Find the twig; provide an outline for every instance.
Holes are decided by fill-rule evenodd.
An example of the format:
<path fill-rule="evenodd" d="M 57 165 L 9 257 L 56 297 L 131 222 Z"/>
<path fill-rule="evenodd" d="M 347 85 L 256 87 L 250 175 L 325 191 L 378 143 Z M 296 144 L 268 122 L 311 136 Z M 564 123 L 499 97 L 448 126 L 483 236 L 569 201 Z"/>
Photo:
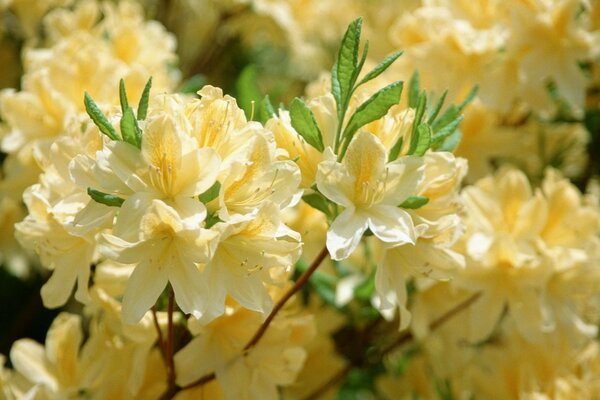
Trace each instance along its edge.
<path fill-rule="evenodd" d="M 244 346 L 242 355 L 244 355 L 254 346 L 258 343 L 267 330 L 272 321 L 280 310 L 282 309 L 289 299 L 303 287 L 328 254 L 327 248 L 324 247 L 306 271 L 305 270 L 295 283 L 276 304 L 266 319 L 261 325 L 248 343 Z M 182 389 L 188 389 L 205 384 L 216 378 L 215 372 L 212 372 L 203 376 L 197 380 L 183 387 Z"/>
<path fill-rule="evenodd" d="M 324 247 L 310 266 L 299 278 L 295 283 L 276 304 L 267 318 L 262 324 L 252 338 L 243 349 L 244 351 L 248 350 L 257 344 L 265 333 L 272 321 L 280 310 L 284 307 L 288 300 L 303 287 L 328 254 L 328 248 Z"/>
<path fill-rule="evenodd" d="M 174 292 L 172 287 L 169 283 L 168 290 L 168 305 L 167 312 L 168 320 L 166 349 L 167 377 L 168 386 L 167 390 L 163 396 L 163 399 L 172 399 L 177 391 L 174 361 L 174 326 L 173 322 L 174 306 Z"/>

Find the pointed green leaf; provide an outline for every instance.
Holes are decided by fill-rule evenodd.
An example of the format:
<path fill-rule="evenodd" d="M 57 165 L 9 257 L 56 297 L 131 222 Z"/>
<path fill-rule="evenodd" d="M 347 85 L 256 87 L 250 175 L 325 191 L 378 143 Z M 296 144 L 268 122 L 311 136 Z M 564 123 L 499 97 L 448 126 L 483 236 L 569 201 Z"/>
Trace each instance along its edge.
<path fill-rule="evenodd" d="M 356 72 L 358 64 L 358 58 L 360 39 L 362 24 L 362 18 L 359 18 L 350 23 L 342 40 L 338 55 L 337 64 L 336 79 L 340 89 L 340 95 L 341 103 L 346 103 L 349 97 L 355 82 Z M 338 112 L 342 105 L 338 104 Z"/>
<path fill-rule="evenodd" d="M 453 133 L 446 137 L 446 138 L 442 143 L 440 146 L 436 146 L 436 150 L 443 151 L 451 152 L 455 150 L 459 145 L 462 138 L 462 133 L 457 128 Z"/>
<path fill-rule="evenodd" d="M 109 137 L 112 140 L 121 140 L 117 132 L 107 118 L 102 112 L 98 106 L 87 92 L 85 92 L 84 97 L 84 103 L 86 111 L 94 123 L 99 129 L 102 133 Z"/>
<path fill-rule="evenodd" d="M 434 108 L 431 112 L 429 116 L 428 123 L 431 124 L 434 122 L 438 115 L 445 101 L 448 91 L 446 90 L 438 100 L 435 107 Z"/>
<path fill-rule="evenodd" d="M 354 74 L 352 81 L 355 83 L 366 61 L 368 53 L 369 47 L 369 41 L 367 40 L 366 39 L 365 43 L 361 57 L 361 59 L 357 66 L 357 67 L 354 72 L 355 76 Z"/>
<path fill-rule="evenodd" d="M 290 111 L 291 123 L 294 129 L 312 146 L 322 152 L 324 149 L 323 139 L 319 128 L 316 122 L 314 115 L 308 106 L 304 102 L 301 98 L 296 98 L 291 102 Z"/>
<path fill-rule="evenodd" d="M 399 103 L 403 87 L 403 81 L 398 81 L 387 86 L 381 89 L 358 107 L 350 119 L 343 134 L 344 146 L 341 154 L 345 153 L 345 150 L 350 142 L 355 132 L 361 127 L 386 115 L 391 107 Z"/>
<path fill-rule="evenodd" d="M 403 53 L 403 51 L 399 51 L 392 54 L 386 58 L 368 73 L 364 76 L 357 86 L 359 86 L 377 77 L 390 67 Z"/>
<path fill-rule="evenodd" d="M 129 106 L 124 80 L 120 78 L 119 87 L 119 93 L 121 109 L 124 115 L 125 111 Z"/>
<path fill-rule="evenodd" d="M 142 133 L 139 127 L 132 108 L 131 107 L 127 107 L 122 117 L 120 122 L 121 134 L 124 141 L 138 148 L 141 148 Z"/>
<path fill-rule="evenodd" d="M 444 111 L 441 117 L 434 121 L 432 125 L 432 129 L 436 132 L 442 128 L 456 119 L 460 115 L 460 111 L 456 105 L 452 104 Z"/>
<path fill-rule="evenodd" d="M 243 109 L 248 120 L 250 120 L 254 118 L 255 105 L 261 100 L 262 96 L 257 84 L 257 72 L 255 64 L 248 64 L 241 72 L 235 84 L 236 94 L 237 94 L 236 98 L 240 107 Z"/>
<path fill-rule="evenodd" d="M 456 131 L 460 123 L 464 118 L 462 115 L 458 115 L 455 119 L 439 129 L 433 133 L 432 138 L 432 142 L 436 145 L 440 143 Z"/>
<path fill-rule="evenodd" d="M 275 115 L 275 111 L 269 97 L 269 95 L 266 95 L 260 103 L 260 108 L 259 106 L 260 114 L 260 119 L 263 124 L 265 123 Z"/>
<path fill-rule="evenodd" d="M 463 101 L 458 107 L 459 111 L 461 111 L 474 99 L 478 92 L 479 88 L 476 84 L 470 91 L 467 95 Z"/>
<path fill-rule="evenodd" d="M 199 200 L 203 203 L 206 204 L 215 199 L 219 196 L 221 185 L 219 181 L 215 181 L 215 183 L 208 189 L 204 192 L 198 196 Z"/>
<path fill-rule="evenodd" d="M 414 148 L 417 137 L 416 132 L 418 127 L 423 120 L 424 115 L 426 110 L 427 100 L 426 94 L 427 93 L 423 92 L 419 94 L 413 122 L 411 132 L 411 148 Z"/>
<path fill-rule="evenodd" d="M 422 196 L 411 196 L 405 200 L 400 206 L 401 208 L 410 209 L 417 209 L 425 205 L 429 202 L 429 198 Z"/>
<path fill-rule="evenodd" d="M 88 195 L 95 201 L 102 204 L 113 207 L 121 207 L 125 200 L 117 196 L 109 194 L 89 188 L 87 190 Z"/>
<path fill-rule="evenodd" d="M 339 115 L 341 111 L 342 104 L 341 93 L 341 89 L 340 84 L 337 73 L 338 64 L 336 60 L 333 66 L 331 72 L 331 92 L 336 102 L 337 110 Z"/>
<path fill-rule="evenodd" d="M 189 78 L 184 82 L 180 86 L 178 90 L 179 93 L 190 94 L 194 94 L 202 88 L 206 84 L 207 80 L 206 76 L 201 74 L 196 74 Z"/>
<path fill-rule="evenodd" d="M 426 124 L 420 124 L 416 130 L 416 138 L 411 139 L 411 145 L 408 152 L 408 155 L 422 156 L 430 148 L 431 142 L 431 128 Z"/>
<path fill-rule="evenodd" d="M 304 196 L 302 198 L 307 204 L 329 216 L 330 212 L 328 200 L 319 192 L 315 192 Z"/>
<path fill-rule="evenodd" d="M 420 91 L 420 81 L 419 72 L 415 71 L 409 83 L 408 105 L 412 108 L 416 108 L 418 104 L 419 97 Z"/>
<path fill-rule="evenodd" d="M 402 148 L 404 141 L 404 139 L 401 135 L 391 149 L 390 152 L 388 156 L 388 162 L 390 162 L 396 160 Z"/>
<path fill-rule="evenodd" d="M 145 86 L 140 99 L 137 112 L 137 120 L 145 120 L 147 113 L 149 104 L 149 100 L 150 92 L 152 84 L 152 77 L 150 77 Z"/>

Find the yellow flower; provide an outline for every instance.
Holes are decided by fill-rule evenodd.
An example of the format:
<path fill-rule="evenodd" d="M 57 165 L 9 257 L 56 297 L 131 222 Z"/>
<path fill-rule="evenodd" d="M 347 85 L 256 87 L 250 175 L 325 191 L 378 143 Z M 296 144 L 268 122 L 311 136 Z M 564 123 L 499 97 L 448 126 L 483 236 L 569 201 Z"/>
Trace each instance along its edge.
<path fill-rule="evenodd" d="M 110 259 L 126 264 L 137 264 L 128 282 L 123 297 L 123 320 L 129 324 L 137 323 L 154 304 L 168 283 L 172 285 L 177 303 L 182 311 L 201 317 L 205 309 L 203 302 L 207 290 L 196 264 L 202 262 L 206 262 L 210 254 L 210 244 L 215 237 L 214 233 L 200 228 L 206 214 L 203 205 L 197 200 L 189 199 L 185 202 L 181 201 L 175 207 L 142 193 L 130 197 L 122 206 L 114 228 L 114 234 L 102 234 L 99 244 L 101 253 Z M 129 242 L 121 238 L 131 238 Z M 177 210 L 183 210 L 182 215 Z"/>
<path fill-rule="evenodd" d="M 181 386 L 185 386 L 207 373 L 214 371 L 216 375 L 216 380 L 226 399 L 257 399 L 274 400 L 278 398 L 277 386 L 286 386 L 293 383 L 306 358 L 306 352 L 302 346 L 315 334 L 312 319 L 308 316 L 285 317 L 281 314 L 275 319 L 260 342 L 245 354 L 241 350 L 263 320 L 260 314 L 230 304 L 223 316 L 207 325 L 191 319 L 188 326 L 195 338 L 175 355 L 175 365 L 177 373 L 177 383 Z"/>
<path fill-rule="evenodd" d="M 208 291 L 203 297 L 208 304 L 208 319 L 223 314 L 226 296 L 229 295 L 245 308 L 266 313 L 271 309 L 272 301 L 265 287 L 265 283 L 275 283 L 272 277 L 273 269 L 283 269 L 288 272 L 300 255 L 301 247 L 299 235 L 282 223 L 279 209 L 274 203 L 265 203 L 257 212 L 236 218 L 214 226 L 214 230 L 219 232 L 219 242 L 211 259 L 202 270 Z"/>
<path fill-rule="evenodd" d="M 525 335 L 530 337 L 543 329 L 551 329 L 551 323 L 548 319 L 547 305 L 543 301 L 542 293 L 553 270 L 543 257 L 544 244 L 541 235 L 548 217 L 548 204 L 540 190 L 533 192 L 525 175 L 518 170 L 506 168 L 501 170 L 494 176 L 481 180 L 474 186 L 466 188 L 463 192 L 463 198 L 467 209 L 468 229 L 464 241 L 464 250 L 467 257 L 467 268 L 460 271 L 456 280 L 457 285 L 473 290 L 483 291 L 481 297 L 472 307 L 472 340 L 480 340 L 486 338 L 492 331 L 506 306 L 508 306 L 511 317 L 515 319 L 517 328 Z"/>
<path fill-rule="evenodd" d="M 377 137 L 367 132 L 359 132 L 349 146 L 342 163 L 338 163 L 331 152 L 326 160 L 320 163 L 317 175 L 317 187 L 329 199 L 345 208 L 334 220 L 327 234 L 327 247 L 334 260 L 346 259 L 355 249 L 365 231 L 369 228 L 377 238 L 387 243 L 396 245 L 415 242 L 416 235 L 413 223 L 409 213 L 397 207 L 415 192 L 423 176 L 423 160 L 419 157 L 404 156 L 387 164 L 387 152 Z"/>

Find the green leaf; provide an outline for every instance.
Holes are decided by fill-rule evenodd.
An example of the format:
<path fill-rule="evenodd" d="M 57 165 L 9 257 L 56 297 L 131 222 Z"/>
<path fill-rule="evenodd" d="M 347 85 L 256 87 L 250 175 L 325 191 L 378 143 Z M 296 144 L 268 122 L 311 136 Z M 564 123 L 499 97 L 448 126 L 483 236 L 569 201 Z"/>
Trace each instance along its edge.
<path fill-rule="evenodd" d="M 430 148 L 431 142 L 431 128 L 426 124 L 420 124 L 416 130 L 416 135 L 413 141 L 411 137 L 411 145 L 408 152 L 408 155 L 422 156 Z"/>
<path fill-rule="evenodd" d="M 295 98 L 290 105 L 290 111 L 291 123 L 294 129 L 312 146 L 321 152 L 324 150 L 324 146 L 321 132 L 316 122 L 314 115 L 308 106 L 304 102 L 301 98 Z"/>
<path fill-rule="evenodd" d="M 178 92 L 186 94 L 194 94 L 202 88 L 206 84 L 207 80 L 205 75 L 201 74 L 196 74 L 189 78 L 179 86 Z"/>
<path fill-rule="evenodd" d="M 362 282 L 354 288 L 354 295 L 356 299 L 363 301 L 369 301 L 375 291 L 375 270 Z"/>
<path fill-rule="evenodd" d="M 416 108 L 418 104 L 420 92 L 420 81 L 419 72 L 415 71 L 409 83 L 409 87 L 408 104 L 410 108 Z"/>
<path fill-rule="evenodd" d="M 341 102 L 338 106 L 338 111 L 350 96 L 357 74 L 358 58 L 360 39 L 362 24 L 362 18 L 358 18 L 349 25 L 342 40 L 338 55 L 336 66 L 336 78 L 340 91 L 340 96 Z"/>
<path fill-rule="evenodd" d="M 434 132 L 438 131 L 442 128 L 456 119 L 460 115 L 460 111 L 456 105 L 452 104 L 446 110 L 439 119 L 433 122 L 432 127 Z"/>
<path fill-rule="evenodd" d="M 415 112 L 415 116 L 413 122 L 411 132 L 411 149 L 416 145 L 416 141 L 418 137 L 417 134 L 417 128 L 421 123 L 423 119 L 425 113 L 427 102 L 426 94 L 427 93 L 423 92 L 418 95 L 418 100 Z"/>
<path fill-rule="evenodd" d="M 440 144 L 447 137 L 451 135 L 457 130 L 458 126 L 462 121 L 464 117 L 460 115 L 455 118 L 455 119 L 436 131 L 434 131 L 432 138 L 432 142 L 436 145 Z"/>
<path fill-rule="evenodd" d="M 218 213 L 214 212 L 216 213 L 208 213 L 205 222 L 205 226 L 203 226 L 207 229 L 209 229 L 216 224 L 223 221 L 219 218 Z"/>
<path fill-rule="evenodd" d="M 263 97 L 257 85 L 257 74 L 256 65 L 250 64 L 245 67 L 241 72 L 235 84 L 236 94 L 237 94 L 236 98 L 241 108 L 243 109 L 248 120 L 254 119 L 254 107 Z"/>
<path fill-rule="evenodd" d="M 462 133 L 457 128 L 451 135 L 447 136 L 445 140 L 443 141 L 441 145 L 437 146 L 436 147 L 437 150 L 442 151 L 452 152 L 453 151 L 458 147 L 462 138 Z"/>
<path fill-rule="evenodd" d="M 403 53 L 403 51 L 399 51 L 392 54 L 386 58 L 374 68 L 364 76 L 357 86 L 359 86 L 377 77 L 381 74 L 399 58 Z"/>
<path fill-rule="evenodd" d="M 260 110 L 260 119 L 263 124 L 267 122 L 270 119 L 276 114 L 272 104 L 270 100 L 269 95 L 266 95 L 260 103 L 259 112 Z"/>
<path fill-rule="evenodd" d="M 437 117 L 442 107 L 448 92 L 447 90 L 446 90 L 439 99 L 434 108 L 430 114 L 428 121 L 429 124 L 432 124 Z"/>
<path fill-rule="evenodd" d="M 459 112 L 463 110 L 475 97 L 478 92 L 479 87 L 476 84 L 470 91 L 465 98 L 462 103 L 458 106 Z"/>
<path fill-rule="evenodd" d="M 121 207 L 125 200 L 117 196 L 109 194 L 89 188 L 87 190 L 88 195 L 95 201 L 102 204 L 113 207 Z"/>
<path fill-rule="evenodd" d="M 86 111 L 94 123 L 99 129 L 102 133 L 109 137 L 112 140 L 121 140 L 117 132 L 110 122 L 90 96 L 86 91 L 84 97 L 84 103 Z"/>
<path fill-rule="evenodd" d="M 215 181 L 215 183 L 208 189 L 204 192 L 198 196 L 199 200 L 203 203 L 206 204 L 215 199 L 219 196 L 221 185 L 219 181 Z"/>
<path fill-rule="evenodd" d="M 404 141 L 404 139 L 401 135 L 391 149 L 389 154 L 388 157 L 388 162 L 390 162 L 396 160 L 402 148 Z"/>
<path fill-rule="evenodd" d="M 330 213 L 329 202 L 320 192 L 315 192 L 310 194 L 304 195 L 302 198 L 307 204 L 316 209 L 322 212 L 329 217 Z"/>
<path fill-rule="evenodd" d="M 150 77 L 145 86 L 140 99 L 137 112 L 137 120 L 145 120 L 147 113 L 148 109 L 150 92 L 152 84 L 152 77 Z"/>
<path fill-rule="evenodd" d="M 125 84 L 123 79 L 120 79 L 119 86 L 119 92 L 121 109 L 123 114 L 124 114 L 129 105 L 126 92 Z"/>
<path fill-rule="evenodd" d="M 339 115 L 340 115 L 342 104 L 340 83 L 338 77 L 337 71 L 338 65 L 337 60 L 333 66 L 331 72 L 331 92 L 336 102 L 337 110 Z"/>
<path fill-rule="evenodd" d="M 341 153 L 343 155 L 355 132 L 361 127 L 386 115 L 391 107 L 399 103 L 403 87 L 403 81 L 398 81 L 387 86 L 381 89 L 358 107 L 350 119 L 343 135 L 344 147 Z"/>
<path fill-rule="evenodd" d="M 429 198 L 422 196 L 411 196 L 405 200 L 400 206 L 401 208 L 410 209 L 417 209 L 425 205 L 429 202 Z"/>
<path fill-rule="evenodd" d="M 365 43 L 361 57 L 361 59 L 356 68 L 354 72 L 355 76 L 354 74 L 352 81 L 355 83 L 366 61 L 368 53 L 369 47 L 369 43 L 368 39 Z M 359 85 L 355 86 L 358 87 Z"/>
<path fill-rule="evenodd" d="M 120 122 L 121 134 L 124 141 L 138 148 L 141 148 L 142 134 L 141 130 L 138 125 L 132 108 L 128 106 L 125 110 Z"/>

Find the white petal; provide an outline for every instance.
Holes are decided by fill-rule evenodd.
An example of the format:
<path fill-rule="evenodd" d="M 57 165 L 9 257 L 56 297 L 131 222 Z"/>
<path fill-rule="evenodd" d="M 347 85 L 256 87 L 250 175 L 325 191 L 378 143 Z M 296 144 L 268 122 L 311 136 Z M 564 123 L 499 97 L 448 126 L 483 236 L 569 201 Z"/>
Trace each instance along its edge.
<path fill-rule="evenodd" d="M 205 307 L 203 299 L 207 297 L 207 287 L 203 280 L 201 273 L 195 265 L 183 256 L 176 257 L 177 263 L 169 266 L 169 280 L 173 287 L 175 294 L 175 298 L 178 305 L 184 313 L 192 314 L 198 318 L 202 316 L 202 313 Z"/>
<path fill-rule="evenodd" d="M 317 186 L 320 192 L 332 201 L 345 207 L 351 207 L 353 204 L 350 199 L 352 196 L 355 178 L 351 176 L 342 164 L 338 163 L 335 161 L 322 161 L 318 166 L 316 181 Z"/>
<path fill-rule="evenodd" d="M 15 342 L 12 347 L 10 353 L 10 358 L 14 368 L 32 382 L 44 384 L 55 392 L 58 388 L 58 383 L 55 377 L 51 372 L 51 367 L 47 361 L 44 347 L 38 343 L 30 339 L 20 339 Z"/>
<path fill-rule="evenodd" d="M 326 244 L 330 255 L 333 260 L 342 260 L 348 257 L 356 248 L 363 234 L 367 228 L 367 218 L 352 208 L 347 208 L 334 220 L 327 234 L 327 239 Z"/>
<path fill-rule="evenodd" d="M 395 206 L 381 205 L 370 207 L 368 214 L 368 226 L 376 237 L 385 242 L 397 245 L 408 244 L 406 243 L 414 244 L 416 240 L 415 229 L 410 215 L 405 211 Z"/>
<path fill-rule="evenodd" d="M 68 264 L 57 266 L 53 272 L 49 280 L 45 283 L 41 289 L 41 296 L 45 307 L 50 308 L 60 307 L 66 303 L 70 296 L 77 278 L 79 270 L 79 266 L 76 264 Z"/>
<path fill-rule="evenodd" d="M 386 185 L 386 191 L 384 197 L 380 202 L 388 205 L 397 206 L 409 197 L 416 194 L 417 189 L 424 177 L 424 162 L 422 157 L 404 156 L 386 165 L 387 174 Z"/>
<path fill-rule="evenodd" d="M 127 324 L 135 324 L 141 320 L 144 315 L 155 303 L 167 284 L 168 278 L 165 266 L 160 266 L 144 261 L 135 268 L 127 284 L 123 298 L 123 304 L 122 311 L 123 321 Z"/>

